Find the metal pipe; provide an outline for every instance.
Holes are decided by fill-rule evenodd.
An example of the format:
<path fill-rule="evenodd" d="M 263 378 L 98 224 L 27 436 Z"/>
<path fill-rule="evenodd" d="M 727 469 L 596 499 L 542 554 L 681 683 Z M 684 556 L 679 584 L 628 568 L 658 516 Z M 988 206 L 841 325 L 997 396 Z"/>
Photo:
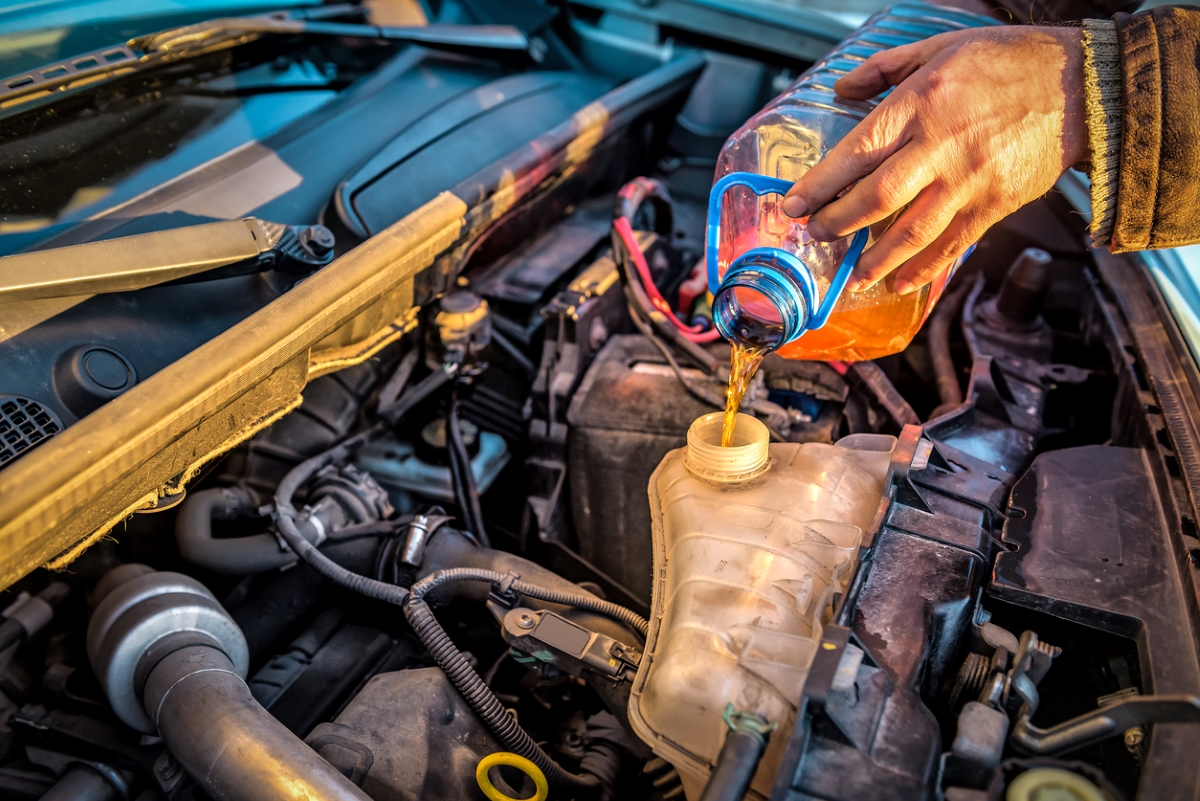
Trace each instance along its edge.
<path fill-rule="evenodd" d="M 143 700 L 163 739 L 190 776 L 212 797 L 225 801 L 295 801 L 317 799 L 324 801 L 369 801 L 369 797 L 271 715 L 254 698 L 226 655 L 214 647 L 199 645 L 180 649 L 160 661 L 148 675 Z"/>
<path fill-rule="evenodd" d="M 117 801 L 121 796 L 113 782 L 121 781 L 120 777 L 107 778 L 88 766 L 80 764 L 73 766 L 41 797 L 40 801 Z"/>
<path fill-rule="evenodd" d="M 218 801 L 370 801 L 368 796 L 267 712 L 253 697 L 243 680 L 249 658 L 243 634 L 212 594 L 200 583 L 184 575 L 123 568 L 118 580 L 101 581 L 108 590 L 90 619 L 87 638 L 88 657 L 116 714 L 131 727 L 146 733 L 158 733 L 177 760 L 207 794 Z"/>
<path fill-rule="evenodd" d="M 1010 737 L 1012 743 L 1025 752 L 1036 755 L 1056 755 L 1071 751 L 1118 734 L 1132 727 L 1160 723 L 1200 723 L 1200 698 L 1188 695 L 1162 695 L 1133 697 L 1092 711 L 1046 729 L 1036 727 L 1030 721 L 1031 714 L 1021 713 Z"/>

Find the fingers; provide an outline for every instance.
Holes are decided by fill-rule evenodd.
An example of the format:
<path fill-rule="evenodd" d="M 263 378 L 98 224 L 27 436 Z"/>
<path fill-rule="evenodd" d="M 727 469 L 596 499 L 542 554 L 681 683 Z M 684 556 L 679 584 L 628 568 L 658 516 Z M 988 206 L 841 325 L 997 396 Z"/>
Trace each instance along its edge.
<path fill-rule="evenodd" d="M 975 214 L 962 211 L 932 244 L 907 262 L 897 273 L 892 289 L 898 294 L 903 295 L 913 292 L 930 283 L 944 272 L 974 244 L 986 231 L 988 224 L 979 222 Z"/>
<path fill-rule="evenodd" d="M 789 189 L 782 206 L 784 212 L 793 218 L 806 216 L 833 200 L 841 191 L 876 169 L 904 144 L 905 129 L 911 117 L 911 105 L 885 102 L 873 111 L 830 151 L 825 158 L 816 164 Z"/>
<path fill-rule="evenodd" d="M 937 186 L 926 189 L 912 204 L 862 256 L 855 270 L 851 291 L 860 291 L 869 287 L 887 275 L 921 254 L 936 243 L 955 219 L 959 206 Z"/>
<path fill-rule="evenodd" d="M 902 149 L 856 185 L 845 195 L 822 208 L 809 219 L 807 230 L 812 237 L 820 241 L 830 241 L 850 235 L 856 231 L 886 218 L 909 203 L 930 183 L 931 177 L 927 168 L 929 161 L 914 153 L 915 148 L 907 147 Z"/>
<path fill-rule="evenodd" d="M 868 100 L 897 85 L 927 62 L 937 50 L 934 38 L 877 52 L 836 82 L 834 88 L 838 95 L 851 99 Z"/>

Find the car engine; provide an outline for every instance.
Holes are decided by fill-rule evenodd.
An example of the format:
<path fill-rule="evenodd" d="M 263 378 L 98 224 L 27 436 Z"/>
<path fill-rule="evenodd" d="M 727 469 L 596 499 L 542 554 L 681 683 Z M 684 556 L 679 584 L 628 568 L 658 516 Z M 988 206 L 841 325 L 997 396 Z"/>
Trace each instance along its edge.
<path fill-rule="evenodd" d="M 768 457 L 732 484 L 697 467 L 704 421 L 723 409 L 729 345 L 685 340 L 663 315 L 704 314 L 703 217 L 716 149 L 753 108 L 738 99 L 750 84 L 770 93 L 772 65 L 721 54 L 668 64 L 616 88 L 576 75 L 508 74 L 509 91 L 544 93 L 572 109 L 600 103 L 618 123 L 527 181 L 509 159 L 483 178 L 454 182 L 445 161 L 377 155 L 338 185 L 338 195 L 296 240 L 338 242 L 299 267 L 275 261 L 226 280 L 273 299 L 299 295 L 410 212 L 395 186 L 427 181 L 484 204 L 519 183 L 520 201 L 483 211 L 463 225 L 472 234 L 405 285 L 405 323 L 357 354 L 310 368 L 300 397 L 196 464 L 178 485 L 60 562 L 16 580 L 0 602 L 0 798 L 180 801 L 260 799 L 622 799 L 656 801 L 736 799 L 1179 799 L 1200 797 L 1200 652 L 1197 648 L 1200 550 L 1189 480 L 1200 463 L 1190 428 L 1197 409 L 1178 333 L 1137 261 L 1088 248 L 1084 221 L 1069 202 L 1084 186 L 1076 176 L 992 229 L 966 261 L 910 348 L 870 363 L 799 362 L 768 355 L 742 406 L 772 439 Z M 125 390 L 89 390 L 106 365 L 134 382 L 153 373 L 134 357 L 95 362 L 66 335 L 39 328 L 60 366 L 13 366 L 4 420 L 46 420 L 0 478 Z M 34 409 L 19 385 L 26 369 L 67 400 Z M 163 362 L 183 357 L 197 344 L 179 338 Z M 636 248 L 614 233 L 614 220 L 629 222 Z"/>

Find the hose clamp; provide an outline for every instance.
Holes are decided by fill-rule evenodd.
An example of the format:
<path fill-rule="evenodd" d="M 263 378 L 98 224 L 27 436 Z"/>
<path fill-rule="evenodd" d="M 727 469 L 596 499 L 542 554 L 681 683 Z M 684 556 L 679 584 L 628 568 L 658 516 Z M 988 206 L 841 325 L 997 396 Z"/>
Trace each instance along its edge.
<path fill-rule="evenodd" d="M 749 734 L 757 738 L 764 745 L 769 735 L 779 727 L 777 722 L 769 722 L 763 717 L 753 712 L 738 710 L 732 703 L 728 703 L 724 711 L 722 718 L 731 732 L 740 732 Z"/>

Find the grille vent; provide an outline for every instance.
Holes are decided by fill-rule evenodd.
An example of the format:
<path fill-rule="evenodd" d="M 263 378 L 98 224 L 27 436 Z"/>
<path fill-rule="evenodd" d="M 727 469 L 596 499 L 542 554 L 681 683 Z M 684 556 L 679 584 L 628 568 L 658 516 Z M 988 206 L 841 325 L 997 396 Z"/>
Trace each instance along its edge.
<path fill-rule="evenodd" d="M 0 468 L 5 465 L 33 446 L 62 430 L 62 423 L 55 414 L 33 399 L 15 395 L 0 395 Z"/>

